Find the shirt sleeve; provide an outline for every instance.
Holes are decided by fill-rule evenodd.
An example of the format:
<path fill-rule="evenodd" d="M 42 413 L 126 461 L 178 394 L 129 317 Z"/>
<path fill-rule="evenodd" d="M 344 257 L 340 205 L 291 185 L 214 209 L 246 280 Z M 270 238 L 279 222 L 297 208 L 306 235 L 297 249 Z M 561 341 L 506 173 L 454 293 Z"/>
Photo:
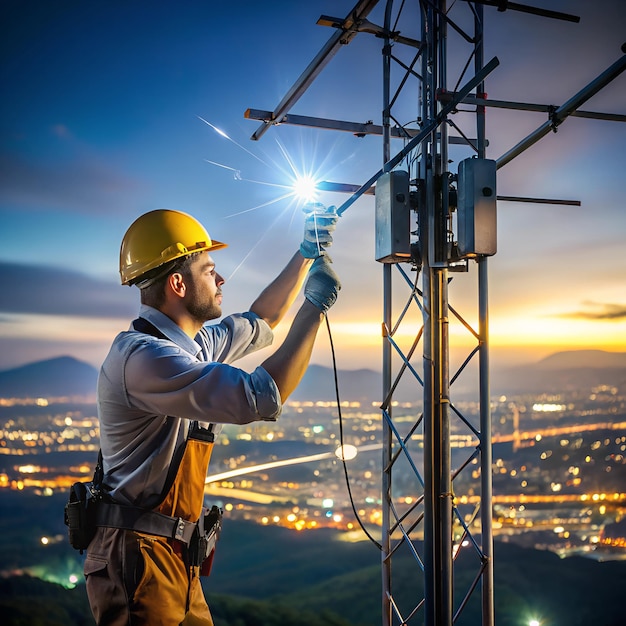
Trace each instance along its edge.
<path fill-rule="evenodd" d="M 196 339 L 202 346 L 208 361 L 217 361 L 223 363 L 230 363 L 267 346 L 271 345 L 273 338 L 273 331 L 265 321 L 252 312 L 231 315 L 223 319 L 220 323 L 207 325 L 202 328 Z"/>
<path fill-rule="evenodd" d="M 273 379 L 262 367 L 258 367 L 251 373 L 224 363 L 200 361 L 168 340 L 154 338 L 134 350 L 127 359 L 125 369 L 125 383 L 129 406 L 159 415 L 169 415 L 188 419 L 221 423 L 244 424 L 261 420 L 274 421 L 281 412 L 282 408 L 279 391 Z"/>

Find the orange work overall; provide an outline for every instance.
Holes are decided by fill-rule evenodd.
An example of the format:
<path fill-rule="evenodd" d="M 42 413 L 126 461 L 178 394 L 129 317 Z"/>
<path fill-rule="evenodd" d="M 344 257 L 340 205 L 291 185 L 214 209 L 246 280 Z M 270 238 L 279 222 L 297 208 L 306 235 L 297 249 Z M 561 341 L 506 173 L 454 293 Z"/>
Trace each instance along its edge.
<path fill-rule="evenodd" d="M 201 587 L 199 575 L 200 568 L 189 564 L 187 546 L 178 540 L 120 528 L 99 527 L 89 548 L 84 568 L 87 591 L 92 611 L 99 626 L 213 626 L 213 621 Z M 156 511 L 168 516 L 196 522 L 202 513 L 205 479 L 213 446 L 212 442 L 194 438 L 192 433 L 186 443 L 186 447 L 173 483 Z"/>

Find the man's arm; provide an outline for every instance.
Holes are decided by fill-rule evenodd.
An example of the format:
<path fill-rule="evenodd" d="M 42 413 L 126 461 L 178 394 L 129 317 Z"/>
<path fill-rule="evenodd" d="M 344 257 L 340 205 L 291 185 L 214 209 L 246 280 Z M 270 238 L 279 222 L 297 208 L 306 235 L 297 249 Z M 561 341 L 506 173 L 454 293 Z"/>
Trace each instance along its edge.
<path fill-rule="evenodd" d="M 276 383 L 279 391 L 283 403 L 295 389 L 302 378 L 308 366 L 318 329 L 324 317 L 322 311 L 306 299 L 302 306 L 298 311 L 283 343 L 271 356 L 262 363 L 262 367 L 267 371 Z"/>
<path fill-rule="evenodd" d="M 285 268 L 281 272 L 262 292 L 252 304 L 249 310 L 265 320 L 272 329 L 281 321 L 287 311 L 293 303 L 303 284 L 313 260 L 305 258 L 297 251 Z"/>
<path fill-rule="evenodd" d="M 299 383 L 307 368 L 311 355 L 317 332 L 326 312 L 336 301 L 341 285 L 338 277 L 331 267 L 328 257 L 318 257 L 310 271 L 304 290 L 305 300 L 298 312 L 282 345 L 261 365 L 275 380 L 283 403 Z"/>

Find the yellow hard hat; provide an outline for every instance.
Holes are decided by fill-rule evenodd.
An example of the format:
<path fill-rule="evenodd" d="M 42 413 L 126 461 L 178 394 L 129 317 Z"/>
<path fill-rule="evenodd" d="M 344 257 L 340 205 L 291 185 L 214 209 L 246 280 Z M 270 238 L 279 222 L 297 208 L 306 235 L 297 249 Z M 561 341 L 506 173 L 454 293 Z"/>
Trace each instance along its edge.
<path fill-rule="evenodd" d="M 195 252 L 208 251 L 224 248 L 227 244 L 212 240 L 205 228 L 193 217 L 183 212 L 166 209 L 158 209 L 140 216 L 129 228 L 124 236 L 120 251 L 120 268 L 121 284 L 132 284 L 147 272 L 174 260 Z"/>

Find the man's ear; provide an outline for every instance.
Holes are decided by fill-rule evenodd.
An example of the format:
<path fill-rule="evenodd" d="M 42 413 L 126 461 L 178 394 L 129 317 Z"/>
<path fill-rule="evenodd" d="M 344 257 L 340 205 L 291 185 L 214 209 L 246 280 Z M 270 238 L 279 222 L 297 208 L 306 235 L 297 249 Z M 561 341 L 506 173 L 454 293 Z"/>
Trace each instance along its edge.
<path fill-rule="evenodd" d="M 174 294 L 181 298 L 185 296 L 186 290 L 186 286 L 183 274 L 179 272 L 175 272 L 170 274 L 168 278 L 168 286 Z"/>

